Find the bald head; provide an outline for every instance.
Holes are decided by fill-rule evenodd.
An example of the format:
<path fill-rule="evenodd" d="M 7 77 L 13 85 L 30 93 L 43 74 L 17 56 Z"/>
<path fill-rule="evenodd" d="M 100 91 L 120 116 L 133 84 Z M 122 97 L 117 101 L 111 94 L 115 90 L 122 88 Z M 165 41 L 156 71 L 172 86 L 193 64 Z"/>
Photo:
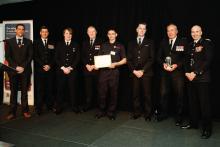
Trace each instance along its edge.
<path fill-rule="evenodd" d="M 194 25 L 191 29 L 191 35 L 194 41 L 195 41 L 199 40 L 202 36 L 202 28 L 198 25 Z"/>

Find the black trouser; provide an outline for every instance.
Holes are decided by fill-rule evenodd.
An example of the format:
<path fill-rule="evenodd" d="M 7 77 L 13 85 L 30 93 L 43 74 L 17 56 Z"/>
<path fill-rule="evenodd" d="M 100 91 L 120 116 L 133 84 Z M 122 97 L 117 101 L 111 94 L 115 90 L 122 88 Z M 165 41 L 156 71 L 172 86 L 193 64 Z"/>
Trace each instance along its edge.
<path fill-rule="evenodd" d="M 168 112 L 168 108 L 169 96 L 171 96 L 173 97 L 175 101 L 176 119 L 180 120 L 181 119 L 182 119 L 183 110 L 184 102 L 184 75 L 182 75 L 174 76 L 170 74 L 171 75 L 165 75 L 161 77 L 161 87 L 160 92 L 161 96 L 160 103 L 160 112 L 163 116 L 167 117 Z"/>
<path fill-rule="evenodd" d="M 152 86 L 151 84 L 152 78 L 151 76 L 147 76 L 143 75 L 143 77 L 139 78 L 137 78 L 134 74 L 133 76 L 133 97 L 132 95 L 133 99 L 134 114 L 136 115 L 140 115 L 141 113 L 141 92 L 143 93 L 144 101 L 144 108 L 145 116 L 150 116 L 151 114 L 152 104 L 151 100 L 152 94 L 151 96 L 152 91 L 151 91 Z"/>
<path fill-rule="evenodd" d="M 32 74 L 19 74 L 13 75 L 15 74 L 9 74 L 10 86 L 11 93 L 10 98 L 10 113 L 16 115 L 17 105 L 17 100 L 18 90 L 22 90 L 21 91 L 21 99 L 22 113 L 27 112 L 29 111 L 28 102 L 28 87 L 30 83 L 30 75 Z M 19 89 L 19 85 L 21 86 L 20 89 Z"/>
<path fill-rule="evenodd" d="M 62 72 L 64 71 L 60 70 L 57 73 L 57 89 L 56 104 L 56 108 L 57 110 L 61 110 L 62 108 L 63 100 L 65 95 L 64 92 L 68 92 L 66 93 L 68 94 L 72 109 L 76 108 L 77 107 L 76 90 L 76 71 L 71 71 L 71 73 L 67 75 Z"/>
<path fill-rule="evenodd" d="M 36 90 L 36 97 L 37 95 L 36 102 L 36 106 L 37 110 L 41 110 L 42 108 L 43 102 L 45 103 L 48 109 L 52 108 L 53 104 L 54 97 L 53 99 L 54 94 L 53 96 L 52 92 L 53 93 L 52 85 L 53 87 L 53 75 L 52 71 L 47 71 L 49 72 L 43 72 L 45 73 L 40 72 L 36 72 L 35 76 Z"/>
<path fill-rule="evenodd" d="M 211 105 L 209 91 L 209 83 L 207 82 L 189 82 L 188 85 L 189 102 L 190 114 L 190 118 L 192 126 L 197 127 L 199 123 L 199 114 L 201 114 L 202 124 L 202 129 L 204 130 L 208 130 L 210 131 L 212 126 L 211 123 Z"/>
<path fill-rule="evenodd" d="M 99 96 L 99 105 L 100 111 L 104 111 L 106 109 L 109 114 L 115 113 L 117 104 L 118 89 L 119 79 L 119 71 L 116 69 L 108 69 L 104 70 L 101 70 L 99 76 L 98 90 Z M 108 91 L 110 94 L 109 101 L 109 105 L 108 103 L 107 105 L 107 97 Z M 108 105 L 108 107 L 106 106 Z"/>
<path fill-rule="evenodd" d="M 89 107 L 92 107 L 92 103 L 93 105 L 95 100 L 93 99 L 97 97 L 97 87 L 98 81 L 97 83 L 98 77 L 99 76 L 95 73 L 91 73 L 93 74 L 86 74 L 84 78 L 86 79 L 84 79 L 85 87 L 85 105 Z"/>

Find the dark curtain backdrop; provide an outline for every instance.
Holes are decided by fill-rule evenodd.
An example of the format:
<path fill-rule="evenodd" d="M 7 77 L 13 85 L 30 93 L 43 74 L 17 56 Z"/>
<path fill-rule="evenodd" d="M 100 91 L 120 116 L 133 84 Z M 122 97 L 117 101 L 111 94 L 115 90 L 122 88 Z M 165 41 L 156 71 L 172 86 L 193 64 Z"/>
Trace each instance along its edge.
<path fill-rule="evenodd" d="M 62 0 L 58 1 L 34 0 L 36 1 L 15 4 L 11 4 L 0 6 L 0 21 L 7 20 L 17 20 L 34 19 L 34 37 L 35 39 L 39 37 L 39 28 L 43 25 L 48 25 L 50 32 L 50 37 L 55 41 L 62 39 L 62 31 L 66 26 L 74 28 L 74 38 L 77 42 L 81 43 L 86 36 L 86 29 L 89 25 L 93 25 L 97 27 L 99 37 L 106 39 L 106 32 L 109 27 L 115 27 L 119 34 L 118 39 L 121 42 L 126 46 L 128 42 L 136 37 L 136 31 L 137 23 L 143 21 L 147 22 L 148 26 L 147 37 L 152 38 L 155 42 L 157 52 L 159 41 L 166 36 L 165 26 L 171 22 L 177 24 L 179 31 L 179 35 L 183 37 L 187 37 L 189 41 L 191 40 L 190 33 L 190 29 L 192 25 L 197 24 L 202 25 L 204 37 L 209 38 L 215 43 L 215 52 L 212 67 L 212 74 L 213 80 L 211 86 L 211 94 L 213 109 L 213 115 L 218 118 L 220 118 L 220 111 L 219 107 L 220 103 L 219 84 L 220 80 L 218 66 L 219 61 L 218 54 L 220 53 L 218 44 L 220 41 L 219 16 L 220 12 L 218 7 L 217 2 L 196 0 L 192 1 L 182 0 L 181 1 L 175 0 L 113 0 L 109 1 L 105 0 L 86 0 L 72 1 Z M 127 65 L 121 68 L 119 100 L 119 109 L 124 110 L 131 110 L 131 89 Z M 159 75 L 155 64 L 155 75 L 153 84 L 154 90 L 153 99 L 155 104 L 157 104 L 159 85 Z M 82 74 L 79 74 L 79 87 L 83 87 Z M 80 95 L 83 96 L 83 91 L 79 90 Z"/>

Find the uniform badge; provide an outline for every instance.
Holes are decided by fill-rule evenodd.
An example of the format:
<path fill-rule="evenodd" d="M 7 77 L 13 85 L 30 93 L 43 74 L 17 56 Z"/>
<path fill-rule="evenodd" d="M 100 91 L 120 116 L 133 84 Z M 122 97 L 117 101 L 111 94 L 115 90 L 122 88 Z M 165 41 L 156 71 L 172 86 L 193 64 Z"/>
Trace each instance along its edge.
<path fill-rule="evenodd" d="M 113 51 L 110 52 L 111 55 L 115 55 L 116 53 Z"/>
<path fill-rule="evenodd" d="M 54 45 L 48 44 L 48 49 L 54 49 Z"/>
<path fill-rule="evenodd" d="M 184 46 L 176 46 L 176 51 L 184 51 Z"/>
<path fill-rule="evenodd" d="M 203 46 L 199 46 L 195 48 L 195 52 L 201 52 L 203 48 Z"/>
<path fill-rule="evenodd" d="M 100 45 L 95 45 L 95 50 L 100 50 Z"/>

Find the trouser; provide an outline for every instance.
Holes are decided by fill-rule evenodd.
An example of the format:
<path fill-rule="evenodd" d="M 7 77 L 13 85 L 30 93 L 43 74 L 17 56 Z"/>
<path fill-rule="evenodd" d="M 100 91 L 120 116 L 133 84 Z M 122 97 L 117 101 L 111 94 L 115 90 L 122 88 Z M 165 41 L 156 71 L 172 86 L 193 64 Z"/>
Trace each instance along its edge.
<path fill-rule="evenodd" d="M 212 125 L 211 122 L 211 108 L 209 90 L 209 83 L 207 82 L 190 82 L 188 85 L 189 102 L 190 114 L 191 125 L 197 127 L 199 123 L 200 115 L 198 114 L 201 114 L 202 125 L 202 129 L 205 130 L 211 130 Z"/>
<path fill-rule="evenodd" d="M 152 84 L 151 86 L 152 77 L 150 76 L 144 76 L 140 78 L 137 78 L 134 74 L 132 78 L 133 82 L 133 102 L 134 112 L 136 115 L 140 115 L 141 111 L 141 92 L 143 93 L 144 101 L 144 111 L 146 116 L 150 116 L 151 115 L 152 103 L 151 96 L 152 90 L 151 92 Z"/>
<path fill-rule="evenodd" d="M 98 90 L 99 96 L 99 107 L 101 111 L 104 111 L 106 108 L 108 113 L 114 113 L 116 111 L 117 101 L 118 92 L 119 76 L 119 71 L 116 69 L 107 69 L 109 70 L 104 70 L 100 71 L 99 78 Z M 107 96 L 108 92 L 110 93 L 109 102 L 108 107 L 107 104 Z"/>

